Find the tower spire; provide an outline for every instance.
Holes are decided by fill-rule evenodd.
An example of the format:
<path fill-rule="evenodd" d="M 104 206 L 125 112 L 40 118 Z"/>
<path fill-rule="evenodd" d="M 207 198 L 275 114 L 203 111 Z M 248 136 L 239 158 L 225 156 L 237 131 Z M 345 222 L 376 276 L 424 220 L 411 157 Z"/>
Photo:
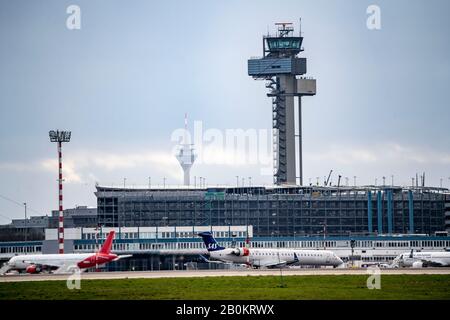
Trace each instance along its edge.
<path fill-rule="evenodd" d="M 184 174 L 184 185 L 189 187 L 190 183 L 190 170 L 197 156 L 194 152 L 193 144 L 190 144 L 190 139 L 188 139 L 189 132 L 188 129 L 187 117 L 187 113 L 185 113 L 184 122 L 184 141 L 179 145 L 179 149 L 176 157 L 180 164 L 183 170 Z"/>

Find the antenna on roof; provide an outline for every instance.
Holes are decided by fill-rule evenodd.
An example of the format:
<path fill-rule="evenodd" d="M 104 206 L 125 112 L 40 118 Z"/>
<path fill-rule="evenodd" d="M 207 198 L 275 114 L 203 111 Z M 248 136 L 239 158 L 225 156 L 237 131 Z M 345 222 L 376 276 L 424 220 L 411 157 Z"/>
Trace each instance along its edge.
<path fill-rule="evenodd" d="M 301 16 L 299 19 L 299 37 L 303 36 L 302 35 L 301 26 Z"/>

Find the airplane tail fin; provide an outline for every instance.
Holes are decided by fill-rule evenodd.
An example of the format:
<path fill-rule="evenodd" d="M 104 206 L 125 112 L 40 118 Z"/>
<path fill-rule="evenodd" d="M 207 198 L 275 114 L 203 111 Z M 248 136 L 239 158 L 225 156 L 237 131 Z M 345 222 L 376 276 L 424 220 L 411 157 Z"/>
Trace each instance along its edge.
<path fill-rule="evenodd" d="M 202 232 L 198 234 L 203 240 L 208 251 L 217 251 L 225 249 L 224 247 L 219 246 L 219 245 L 216 241 L 211 232 Z"/>
<path fill-rule="evenodd" d="M 109 254 L 111 250 L 112 245 L 115 234 L 115 231 L 110 231 L 104 243 L 99 252 L 99 253 L 104 254 Z"/>

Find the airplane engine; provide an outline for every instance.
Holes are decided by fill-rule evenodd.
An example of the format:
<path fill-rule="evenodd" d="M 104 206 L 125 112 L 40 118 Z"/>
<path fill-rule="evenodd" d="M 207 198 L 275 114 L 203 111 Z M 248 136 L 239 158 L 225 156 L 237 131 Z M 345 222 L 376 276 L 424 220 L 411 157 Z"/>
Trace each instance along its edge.
<path fill-rule="evenodd" d="M 26 268 L 26 273 L 32 274 L 39 273 L 41 270 L 41 268 L 36 266 L 37 265 L 31 265 Z"/>
<path fill-rule="evenodd" d="M 238 248 L 234 249 L 233 253 L 237 256 L 249 256 L 250 252 L 249 249 L 244 247 L 245 248 Z"/>
<path fill-rule="evenodd" d="M 420 268 L 424 267 L 423 262 L 421 261 L 417 261 L 413 263 L 412 266 L 414 268 Z"/>

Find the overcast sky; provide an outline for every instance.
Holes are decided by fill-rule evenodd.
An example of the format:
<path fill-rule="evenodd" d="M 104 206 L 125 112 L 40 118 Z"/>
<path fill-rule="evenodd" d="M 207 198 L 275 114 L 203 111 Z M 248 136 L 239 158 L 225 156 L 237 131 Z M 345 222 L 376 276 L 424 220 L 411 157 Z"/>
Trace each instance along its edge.
<path fill-rule="evenodd" d="M 396 184 L 410 184 L 415 173 L 426 172 L 426 185 L 450 185 L 450 112 L 448 96 L 450 80 L 449 1 L 381 1 L 377 0 L 329 1 L 224 1 L 60 1 L 0 1 L 0 194 L 21 203 L 26 201 L 31 209 L 30 215 L 47 214 L 57 207 L 57 160 L 56 145 L 49 142 L 48 130 L 59 129 L 72 130 L 72 142 L 63 146 L 65 185 L 64 190 L 65 208 L 80 205 L 96 206 L 95 184 L 121 186 L 126 176 L 128 186 L 146 185 L 150 176 L 153 185 L 162 184 L 165 176 L 169 185 L 182 184 L 182 171 L 173 155 L 175 143 L 171 138 L 174 131 L 183 126 L 184 113 L 188 113 L 190 130 L 194 121 L 200 121 L 204 132 L 225 134 L 227 129 L 240 129 L 258 133 L 259 143 L 269 141 L 271 124 L 271 105 L 264 82 L 254 80 L 247 75 L 247 58 L 261 55 L 262 35 L 275 30 L 274 22 L 294 21 L 296 29 L 301 16 L 305 50 L 301 55 L 308 58 L 308 75 L 317 78 L 318 95 L 303 100 L 304 169 L 305 184 L 334 170 L 333 181 L 337 181 L 337 174 L 350 178 L 350 185 L 356 175 L 358 184 L 381 184 L 383 175 L 390 184 L 392 174 Z M 204 143 L 201 156 L 190 175 L 206 177 L 208 185 L 236 183 L 236 176 L 252 178 L 252 184 L 270 184 L 272 178 L 262 160 L 236 159 L 226 147 Z M 0 197 L 0 224 L 23 215 L 22 207 Z M 81 8 L 81 30 L 70 30 L 66 27 L 67 7 L 74 4 Z M 373 3 L 381 8 L 381 30 L 368 30 L 366 8 Z"/>

